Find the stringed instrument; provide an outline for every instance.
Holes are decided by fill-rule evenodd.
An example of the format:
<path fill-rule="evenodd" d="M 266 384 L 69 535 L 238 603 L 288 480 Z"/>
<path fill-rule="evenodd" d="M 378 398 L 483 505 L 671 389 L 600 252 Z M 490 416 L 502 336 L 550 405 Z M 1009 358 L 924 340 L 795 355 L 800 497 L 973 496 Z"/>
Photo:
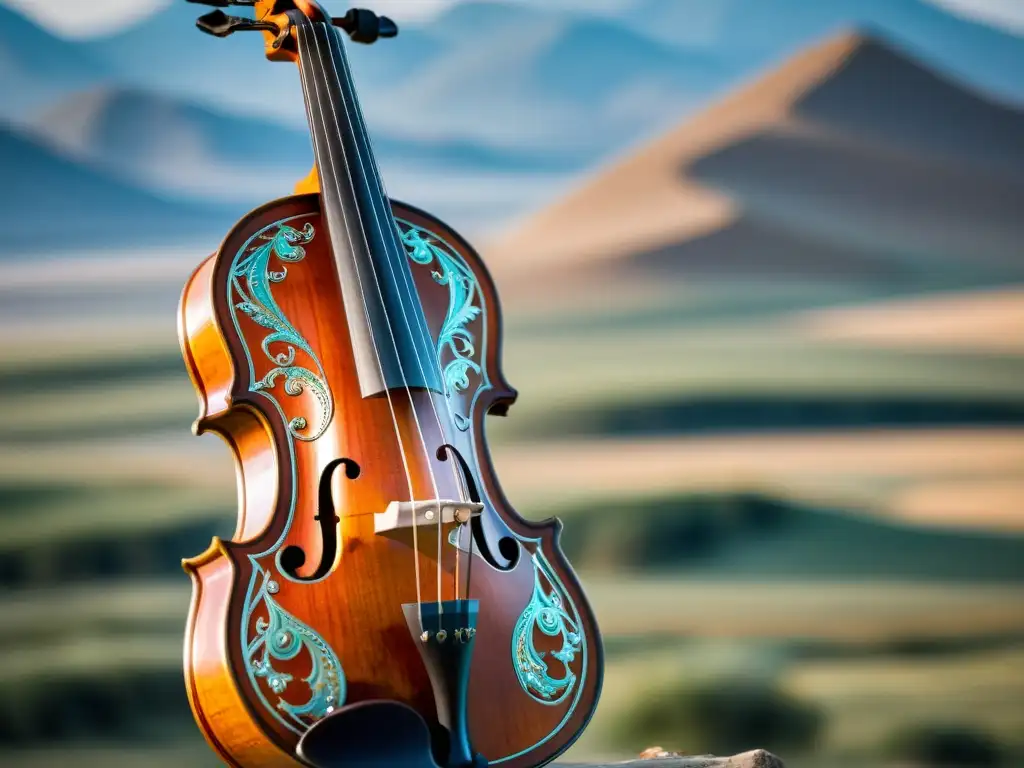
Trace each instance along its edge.
<path fill-rule="evenodd" d="M 333 19 L 313 0 L 206 0 L 206 6 L 254 5 L 253 19 L 209 12 L 196 23 L 216 36 L 261 31 L 267 59 L 297 63 L 315 157 L 314 170 L 292 195 L 267 203 L 244 216 L 188 280 L 180 303 L 179 334 L 184 358 L 199 397 L 201 411 L 192 431 L 222 436 L 236 457 L 239 500 L 237 527 L 230 541 L 215 538 L 205 553 L 182 562 L 194 585 L 183 656 L 188 695 L 198 725 L 225 764 L 247 768 L 309 765 L 537 766 L 556 758 L 579 736 L 595 710 L 601 686 L 604 655 L 597 622 L 559 542 L 560 521 L 528 522 L 512 509 L 499 486 L 483 432 L 485 414 L 504 415 L 517 396 L 500 370 L 501 320 L 496 289 L 479 256 L 454 230 L 424 211 L 387 197 L 359 105 L 342 33 L 363 44 L 398 34 L 391 20 L 359 9 Z"/>

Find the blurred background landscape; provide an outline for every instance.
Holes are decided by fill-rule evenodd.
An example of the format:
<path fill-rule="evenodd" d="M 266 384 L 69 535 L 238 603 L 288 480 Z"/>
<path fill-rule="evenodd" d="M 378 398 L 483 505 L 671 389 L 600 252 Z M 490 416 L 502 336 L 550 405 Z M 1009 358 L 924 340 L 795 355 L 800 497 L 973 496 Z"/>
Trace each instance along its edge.
<path fill-rule="evenodd" d="M 693 755 L 770 747 L 794 766 L 1024 765 L 1024 10 L 1012 0 L 517 0 L 365 0 L 402 23 L 398 39 L 348 50 L 390 195 L 436 213 L 478 244 L 496 279 L 506 315 L 505 371 L 521 398 L 489 431 L 496 467 L 511 502 L 529 518 L 563 517 L 567 553 L 580 572 L 607 640 L 606 688 L 595 721 L 565 759 L 624 759 L 653 744 Z M 0 0 L 0 246 L 3 353 L 0 357 L 0 613 L 0 763 L 6 766 L 215 766 L 185 701 L 180 656 L 190 588 L 179 561 L 234 531 L 236 492 L 232 459 L 217 437 L 189 434 L 198 407 L 176 343 L 176 304 L 187 275 L 249 208 L 288 193 L 313 162 L 296 71 L 266 62 L 253 35 L 215 41 L 192 26 L 203 7 L 180 2 Z"/>

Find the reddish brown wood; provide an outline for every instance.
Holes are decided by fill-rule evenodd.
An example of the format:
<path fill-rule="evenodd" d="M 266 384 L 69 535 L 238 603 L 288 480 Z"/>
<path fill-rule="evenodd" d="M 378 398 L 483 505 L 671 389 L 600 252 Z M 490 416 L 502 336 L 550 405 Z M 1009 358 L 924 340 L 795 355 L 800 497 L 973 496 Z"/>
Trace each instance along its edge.
<path fill-rule="evenodd" d="M 441 235 L 473 269 L 481 287 L 487 334 L 485 366 L 493 387 L 475 401 L 468 433 L 449 427 L 443 396 L 400 393 L 388 398 L 362 399 L 355 375 L 340 287 L 316 194 L 281 199 L 249 214 L 226 238 L 220 250 L 198 268 L 183 291 L 180 316 L 182 350 L 201 404 L 195 431 L 220 434 L 237 458 L 239 504 L 237 529 L 230 542 L 215 539 L 206 552 L 183 563 L 194 584 L 184 658 L 190 700 L 198 725 L 226 764 L 249 767 L 300 765 L 293 755 L 298 735 L 282 726 L 261 703 L 245 669 L 242 618 L 255 556 L 276 544 L 301 546 L 308 556 L 300 575 L 310 574 L 321 557 L 321 531 L 315 519 L 319 477 L 325 464 L 341 456 L 355 460 L 363 470 L 356 481 L 335 475 L 334 500 L 340 520 L 340 553 L 330 574 L 318 583 L 297 583 L 280 577 L 276 603 L 315 631 L 338 653 L 348 683 L 347 703 L 374 698 L 394 699 L 412 705 L 429 720 L 435 717 L 433 695 L 415 642 L 405 625 L 401 605 L 416 601 L 415 563 L 419 564 L 423 600 L 437 600 L 437 535 L 420 527 L 419 550 L 374 534 L 374 518 L 391 500 L 409 500 L 408 472 L 416 499 L 461 498 L 452 463 L 432 454 L 443 442 L 454 444 L 466 458 L 496 512 L 519 538 L 540 542 L 523 544 L 523 556 L 514 570 L 504 573 L 475 560 L 470 596 L 481 601 L 470 692 L 470 726 L 473 745 L 489 759 L 520 754 L 499 764 L 517 768 L 539 765 L 557 756 L 575 740 L 593 713 L 600 691 L 603 661 L 599 630 L 579 583 L 559 546 L 560 522 L 528 523 L 509 506 L 488 456 L 483 426 L 487 412 L 504 412 L 517 396 L 500 370 L 501 324 L 496 288 L 476 253 L 461 237 L 425 212 L 395 202 L 395 216 Z M 241 334 L 236 332 L 228 297 L 229 270 L 235 256 L 260 229 L 291 216 L 295 227 L 310 221 L 317 233 L 302 260 L 288 266 L 287 278 L 274 286 L 274 296 L 283 312 L 316 352 L 333 396 L 334 417 L 324 435 L 311 443 L 288 438 L 287 421 L 315 411 L 311 395 L 279 396 L 284 417 L 263 394 L 250 391 L 250 358 L 257 380 L 274 366 L 258 346 L 268 331 L 238 312 Z M 581 695 L 560 705 L 540 704 L 523 692 L 511 664 L 512 629 L 533 594 L 532 551 L 540 547 L 578 611 L 588 652 L 573 663 Z M 425 268 L 412 270 L 431 330 L 437 332 L 448 306 L 448 293 Z M 442 599 L 454 598 L 455 548 L 442 547 Z M 297 662 L 286 670 L 300 681 L 310 669 Z M 561 645 L 545 638 L 537 633 L 538 648 L 551 651 Z M 305 352 L 298 352 L 295 364 L 312 365 Z M 459 566 L 465 598 L 465 556 Z M 470 328 L 480 334 L 483 315 Z"/>

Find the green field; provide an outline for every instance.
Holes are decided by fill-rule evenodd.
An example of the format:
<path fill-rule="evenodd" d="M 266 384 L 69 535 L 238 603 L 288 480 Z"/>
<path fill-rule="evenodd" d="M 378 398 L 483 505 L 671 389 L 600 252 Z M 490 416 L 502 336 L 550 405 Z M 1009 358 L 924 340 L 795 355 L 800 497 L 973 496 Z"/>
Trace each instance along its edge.
<path fill-rule="evenodd" d="M 941 482 L 1013 484 L 1024 478 L 1024 355 L 891 349 L 809 339 L 785 325 L 789 311 L 885 292 L 815 286 L 762 296 L 748 288 L 697 293 L 584 317 L 559 314 L 509 317 L 505 370 L 521 397 L 508 418 L 491 420 L 495 463 L 509 497 L 527 517 L 562 516 L 566 551 L 578 566 L 605 634 L 608 662 L 604 697 L 594 724 L 566 759 L 624 758 L 649 745 L 615 727 L 651 689 L 745 675 L 767 680 L 821 712 L 825 725 L 815 744 L 790 753 L 798 766 L 868 765 L 882 760 L 891 731 L 905 724 L 947 721 L 987 728 L 1010 750 L 1024 747 L 1024 536 L 986 531 L 983 519 L 970 530 L 933 529 L 896 520 L 905 493 Z M 216 437 L 189 435 L 198 405 L 171 334 L 142 341 L 128 322 L 123 337 L 107 334 L 90 344 L 17 335 L 0 365 L 0 600 L 7 627 L 2 639 L 0 763 L 13 766 L 215 766 L 189 715 L 181 680 L 181 642 L 190 589 L 179 560 L 204 550 L 212 535 L 230 536 L 234 526 L 235 482 L 229 453 Z M 707 750 L 698 734 L 664 747 L 699 753 Z"/>

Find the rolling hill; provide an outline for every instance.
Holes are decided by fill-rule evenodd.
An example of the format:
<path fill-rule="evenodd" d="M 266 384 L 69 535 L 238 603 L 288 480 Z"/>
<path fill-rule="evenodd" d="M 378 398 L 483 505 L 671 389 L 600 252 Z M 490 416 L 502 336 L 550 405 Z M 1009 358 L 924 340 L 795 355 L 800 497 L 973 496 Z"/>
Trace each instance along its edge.
<path fill-rule="evenodd" d="M 542 263 L 547 275 L 616 275 L 618 279 L 660 280 L 698 275 L 742 279 L 757 277 L 849 279 L 954 285 L 1024 277 L 1018 247 L 1024 228 L 1015 203 L 1024 193 L 1024 167 L 1020 163 L 1024 113 L 995 104 L 942 77 L 889 44 L 859 32 L 846 32 L 807 50 L 653 142 L 599 172 L 565 199 L 532 217 L 488 251 L 493 269 L 524 281 Z"/>
<path fill-rule="evenodd" d="M 239 212 L 292 192 L 296 181 L 305 176 L 313 161 L 308 131 L 257 117 L 238 115 L 180 97 L 127 87 L 107 87 L 89 90 L 66 97 L 32 121 L 31 129 L 70 157 L 95 167 L 121 181 L 176 199 L 237 206 Z M 495 149 L 468 140 L 399 138 L 374 132 L 371 141 L 392 195 L 410 200 L 461 226 L 483 226 L 534 199 L 546 179 L 558 179 L 577 170 L 578 161 L 551 153 Z"/>
<path fill-rule="evenodd" d="M 424 26 L 404 25 L 397 38 L 372 47 L 348 46 L 371 130 L 401 139 L 464 141 L 499 149 L 557 149 L 560 162 L 581 138 L 574 130 L 583 124 L 592 140 L 575 149 L 574 162 L 586 162 L 647 126 L 649 119 L 674 118 L 682 108 L 705 96 L 723 74 L 713 56 L 689 53 L 651 40 L 617 23 L 596 18 L 587 13 L 525 7 L 516 3 L 462 3 Z M 297 126 L 305 120 L 297 74 L 289 66 L 266 66 L 259 46 L 242 35 L 220 41 L 198 33 L 194 28 L 195 8 L 180 2 L 123 32 L 83 44 L 84 49 L 115 71 L 122 80 L 138 88 L 158 90 Z M 555 103 L 564 96 L 572 96 L 572 111 L 556 108 Z M 562 141 L 558 148 L 548 147 L 549 141 Z"/>
<path fill-rule="evenodd" d="M 78 93 L 49 109 L 33 122 L 36 130 L 73 156 L 95 164 L 113 175 L 140 186 L 191 199 L 227 199 L 251 204 L 289 194 L 296 180 L 302 177 L 313 163 L 308 133 L 259 119 L 223 113 L 168 96 L 127 88 L 104 88 Z"/>
<path fill-rule="evenodd" d="M 572 155 L 585 162 L 605 153 L 609 147 L 633 140 L 639 126 L 661 125 L 705 98 L 727 74 L 713 56 L 682 51 L 633 32 L 611 21 L 583 15 L 535 14 L 525 30 L 522 9 L 500 5 L 486 9 L 471 4 L 455 8 L 436 25 L 469 26 L 462 16 L 487 16 L 491 23 L 480 23 L 481 34 L 460 38 L 438 59 L 414 71 L 387 92 L 387 98 L 368 100 L 369 114 L 388 130 L 408 129 L 408 111 L 428 117 L 417 129 L 425 135 L 457 136 L 500 147 L 526 147 Z M 500 24 L 495 17 L 510 16 Z"/>
<path fill-rule="evenodd" d="M 201 6 L 175 2 L 135 26 L 114 34 L 81 43 L 82 48 L 116 72 L 121 83 L 141 89 L 151 90 L 244 114 L 249 114 L 302 129 L 306 119 L 298 73 L 293 66 L 268 63 L 264 58 L 262 46 L 254 36 L 241 34 L 221 40 L 201 33 L 195 27 L 195 20 L 203 11 Z M 371 47 L 356 45 L 348 46 L 360 90 L 375 90 L 426 65 L 441 49 L 437 40 L 427 32 L 403 25 L 399 37 Z M 246 9 L 236 9 L 232 13 L 245 15 Z"/>
<path fill-rule="evenodd" d="M 581 568 L 599 570 L 615 568 L 637 572 L 672 572 L 693 577 L 745 580 L 804 579 L 822 581 L 898 580 L 1010 581 L 1020 583 L 1024 576 L 1024 537 L 921 529 L 895 522 L 867 519 L 857 515 L 803 507 L 756 496 L 707 496 L 657 498 L 617 504 L 613 499 L 598 507 L 559 510 L 568 520 L 565 537 L 566 554 Z"/>
<path fill-rule="evenodd" d="M 851 27 L 870 28 L 932 66 L 1002 100 L 1024 104 L 1024 89 L 1019 73 L 1024 67 L 1024 41 L 1011 33 L 946 12 L 936 4 L 919 0 L 821 0 L 811 3 L 798 0 L 639 0 L 621 14 L 622 23 L 657 39 L 701 51 L 711 51 L 749 72 L 777 63 L 814 42 Z"/>
<path fill-rule="evenodd" d="M 305 116 L 298 74 L 294 67 L 282 64 L 272 65 L 266 61 L 260 41 L 253 35 L 239 34 L 223 39 L 211 37 L 196 30 L 195 21 L 204 11 L 202 6 L 173 1 L 163 10 L 120 32 L 78 43 L 79 47 L 102 62 L 116 74 L 118 83 L 177 96 L 201 100 L 207 105 L 223 105 L 237 112 L 280 119 L 290 119 L 293 125 L 301 127 Z M 244 16 L 246 10 L 237 9 Z"/>
<path fill-rule="evenodd" d="M 350 45 L 352 60 L 372 129 L 400 138 L 468 140 L 495 148 L 546 148 L 574 153 L 581 163 L 612 153 L 690 113 L 709 97 L 829 34 L 852 25 L 870 25 L 933 67 L 1004 99 L 1024 103 L 1018 72 L 1024 67 L 1024 41 L 1010 34 L 956 17 L 920 0 L 824 0 L 810 4 L 797 0 L 637 0 L 606 9 L 582 5 L 505 2 L 463 2 L 423 24 L 404 24 L 399 37 L 368 49 Z M 304 117 L 294 69 L 284 66 L 266 67 L 258 47 L 243 35 L 220 41 L 195 32 L 196 8 L 178 2 L 133 28 L 83 45 L 84 50 L 136 87 L 151 88 L 298 125 Z"/>

